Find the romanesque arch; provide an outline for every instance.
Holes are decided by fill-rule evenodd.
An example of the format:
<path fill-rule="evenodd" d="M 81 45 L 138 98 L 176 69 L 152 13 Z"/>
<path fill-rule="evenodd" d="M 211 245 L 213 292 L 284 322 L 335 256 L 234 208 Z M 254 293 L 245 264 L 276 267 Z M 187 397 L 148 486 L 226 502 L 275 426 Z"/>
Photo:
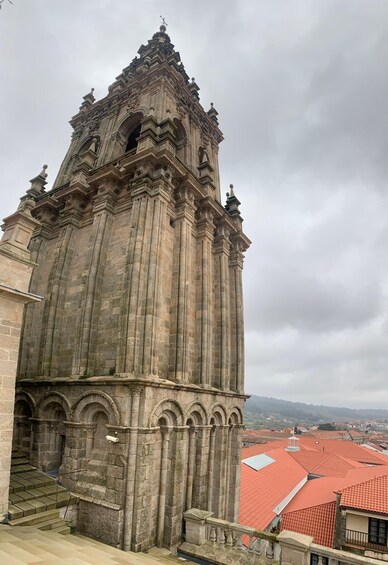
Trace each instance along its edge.
<path fill-rule="evenodd" d="M 212 408 L 210 412 L 212 416 L 213 422 L 216 426 L 225 425 L 227 420 L 225 408 L 221 405 L 217 404 L 212 407 Z"/>
<path fill-rule="evenodd" d="M 187 427 L 186 433 L 187 439 L 186 472 L 184 504 L 184 511 L 193 508 L 204 508 L 206 505 L 206 484 L 204 478 L 208 455 L 207 427 L 208 419 L 206 411 L 203 405 L 199 401 L 192 403 L 187 410 L 185 416 L 185 423 Z"/>
<path fill-rule="evenodd" d="M 32 425 L 31 418 L 36 415 L 36 401 L 30 393 L 24 392 L 17 392 L 15 397 L 14 416 L 13 441 L 13 449 L 18 450 L 29 456 L 32 443 Z"/>
<path fill-rule="evenodd" d="M 121 419 L 119 411 L 115 402 L 108 394 L 101 391 L 90 391 L 81 396 L 79 400 L 73 404 L 72 410 L 73 412 L 73 422 L 79 422 L 92 423 L 95 415 L 96 414 L 101 412 L 106 414 L 108 419 L 108 423 L 112 425 L 120 425 Z"/>
<path fill-rule="evenodd" d="M 185 411 L 185 422 L 187 426 L 190 419 L 193 425 L 207 425 L 207 414 L 205 409 L 203 405 L 199 402 L 195 402 Z"/>
<path fill-rule="evenodd" d="M 71 411 L 70 403 L 64 394 L 50 391 L 43 395 L 39 400 L 37 406 L 37 413 L 39 420 L 36 427 L 37 438 L 34 447 L 35 454 L 38 465 L 47 472 L 57 474 L 62 464 L 65 450 L 66 438 L 66 428 L 64 422 L 70 419 Z M 41 447 L 42 445 L 46 446 L 44 452 Z"/>
<path fill-rule="evenodd" d="M 65 415 L 65 420 L 71 420 L 71 406 L 69 401 L 65 395 L 61 393 L 57 392 L 47 392 L 38 400 L 36 412 L 38 418 L 51 418 L 56 408 L 60 407 Z"/>
<path fill-rule="evenodd" d="M 149 421 L 149 427 L 155 427 L 159 425 L 158 422 L 163 418 L 165 419 L 165 423 L 161 425 L 174 426 L 183 426 L 183 411 L 179 403 L 175 401 L 171 400 L 163 400 L 155 407 L 150 416 Z"/>
<path fill-rule="evenodd" d="M 241 425 L 243 422 L 243 417 L 241 409 L 237 407 L 233 407 L 229 413 L 228 418 L 228 424 L 231 425 Z"/>

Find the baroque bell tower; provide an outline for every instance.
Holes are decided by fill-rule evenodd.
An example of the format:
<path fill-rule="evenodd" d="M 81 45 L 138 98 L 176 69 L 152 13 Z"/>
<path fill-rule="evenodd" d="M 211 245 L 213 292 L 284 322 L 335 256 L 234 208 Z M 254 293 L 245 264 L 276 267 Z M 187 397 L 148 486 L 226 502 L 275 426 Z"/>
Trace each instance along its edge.
<path fill-rule="evenodd" d="M 73 137 L 52 189 L 47 192 L 45 175 L 34 178 L 28 195 L 35 202 L 32 214 L 39 222 L 30 244 L 31 258 L 36 264 L 29 291 L 44 297 L 42 302 L 26 306 L 15 408 L 18 430 L 15 447 L 29 451 L 31 461 L 45 471 L 59 472 L 65 484 L 79 496 L 78 527 L 84 533 L 127 550 L 141 551 L 155 545 L 172 548 L 182 540 L 182 513 L 191 507 L 212 511 L 216 517 L 237 520 L 242 417 L 244 398 L 244 339 L 242 286 L 243 254 L 250 242 L 243 232 L 238 200 L 232 186 L 222 206 L 217 149 L 223 138 L 213 104 L 207 112 L 200 106 L 197 82 L 188 76 L 163 24 L 110 87 L 107 96 L 96 102 L 93 91 L 85 95 L 78 113 L 72 119 Z"/>

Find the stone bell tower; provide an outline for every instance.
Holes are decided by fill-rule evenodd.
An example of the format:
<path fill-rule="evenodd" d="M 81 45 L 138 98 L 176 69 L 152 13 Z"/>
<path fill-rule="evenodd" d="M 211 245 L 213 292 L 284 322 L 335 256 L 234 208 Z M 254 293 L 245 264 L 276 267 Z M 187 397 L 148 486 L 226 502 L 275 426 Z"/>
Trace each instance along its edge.
<path fill-rule="evenodd" d="M 192 507 L 211 510 L 217 518 L 237 519 L 238 502 L 244 366 L 242 280 L 243 254 L 250 242 L 243 233 L 238 200 L 231 187 L 224 207 L 221 202 L 217 147 L 223 139 L 213 104 L 207 112 L 201 106 L 196 82 L 188 76 L 163 24 L 112 84 L 106 97 L 96 102 L 92 89 L 71 121 L 75 133 L 52 189 L 47 192 L 43 184 L 35 185 L 33 216 L 39 222 L 30 244 L 31 260 L 37 264 L 29 291 L 44 297 L 44 302 L 26 306 L 16 399 L 17 448 L 29 451 L 31 460 L 43 470 L 59 472 L 65 484 L 79 496 L 78 526 L 81 531 L 127 550 L 145 550 L 154 545 L 175 547 L 182 535 L 182 512 Z M 106 434 L 118 441 L 107 441 Z"/>

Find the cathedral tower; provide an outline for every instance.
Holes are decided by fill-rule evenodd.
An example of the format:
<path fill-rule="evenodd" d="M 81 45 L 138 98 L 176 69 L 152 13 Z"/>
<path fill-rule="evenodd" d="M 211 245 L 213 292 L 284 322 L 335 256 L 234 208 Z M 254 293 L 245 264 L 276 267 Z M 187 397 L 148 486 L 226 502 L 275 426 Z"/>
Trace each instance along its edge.
<path fill-rule="evenodd" d="M 37 264 L 29 291 L 44 297 L 43 302 L 26 306 L 15 410 L 15 436 L 18 449 L 30 450 L 31 461 L 46 471 L 59 471 L 65 484 L 79 496 L 78 525 L 81 531 L 127 550 L 145 550 L 154 545 L 173 547 L 181 540 L 182 512 L 192 507 L 210 510 L 219 518 L 237 520 L 244 367 L 242 281 L 243 253 L 251 243 L 243 233 L 238 200 L 231 187 L 225 207 L 221 203 L 217 145 L 223 140 L 214 106 L 205 112 L 199 102 L 198 85 L 189 77 L 163 26 L 109 87 L 108 96 L 96 102 L 93 91 L 84 96 L 79 112 L 70 120 L 75 133 L 51 191 L 45 191 L 45 175 L 37 175 L 28 194 L 36 201 L 32 214 L 40 223 L 30 243 L 31 259 Z"/>

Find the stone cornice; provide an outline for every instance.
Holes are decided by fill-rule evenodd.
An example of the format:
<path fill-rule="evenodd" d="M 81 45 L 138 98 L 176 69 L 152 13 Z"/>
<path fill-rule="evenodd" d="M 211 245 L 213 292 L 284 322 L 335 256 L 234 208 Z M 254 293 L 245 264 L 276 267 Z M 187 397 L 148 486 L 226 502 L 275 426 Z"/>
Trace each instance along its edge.
<path fill-rule="evenodd" d="M 43 300 L 43 296 L 36 295 L 18 290 L 3 284 L 0 284 L 0 294 L 11 300 L 25 304 L 33 302 L 40 302 Z"/>
<path fill-rule="evenodd" d="M 124 373 L 114 377 L 107 376 L 91 377 L 77 380 L 73 378 L 57 378 L 53 379 L 39 377 L 32 379 L 28 378 L 18 379 L 18 385 L 39 386 L 43 385 L 51 387 L 64 386 L 82 386 L 93 387 L 102 385 L 109 386 L 123 386 L 131 388 L 134 386 L 140 386 L 146 388 L 151 388 L 188 391 L 196 393 L 200 395 L 210 395 L 215 396 L 219 395 L 225 397 L 237 398 L 245 400 L 250 396 L 233 391 L 225 391 L 214 388 L 207 388 L 189 383 L 178 383 L 164 379 L 160 379 L 153 377 L 146 378 L 136 377 Z"/>

